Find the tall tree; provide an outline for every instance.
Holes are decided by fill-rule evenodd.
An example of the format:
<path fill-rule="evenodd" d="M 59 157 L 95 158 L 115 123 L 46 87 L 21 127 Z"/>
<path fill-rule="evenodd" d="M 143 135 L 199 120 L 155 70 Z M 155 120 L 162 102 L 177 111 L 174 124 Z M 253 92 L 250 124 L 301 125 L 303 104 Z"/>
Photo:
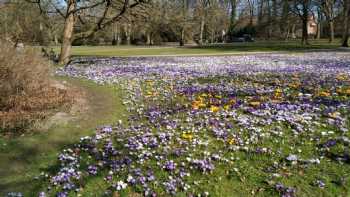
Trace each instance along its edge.
<path fill-rule="evenodd" d="M 65 15 L 64 16 L 65 19 L 64 28 L 62 39 L 61 51 L 60 52 L 59 63 L 64 64 L 68 63 L 70 56 L 71 53 L 72 39 L 74 29 L 75 19 L 75 13 L 74 13 L 77 8 L 77 1 L 75 0 L 68 0 L 66 1 L 67 5 L 67 10 Z"/>
<path fill-rule="evenodd" d="M 343 15 L 344 13 L 343 20 L 344 26 L 342 38 L 342 46 L 345 47 L 349 47 L 348 43 L 349 37 L 350 20 L 349 18 L 350 16 L 350 0 L 343 0 L 344 8 Z"/>
<path fill-rule="evenodd" d="M 249 26 L 253 26 L 254 11 L 254 4 L 253 0 L 248 0 L 249 15 Z"/>
<path fill-rule="evenodd" d="M 321 8 L 325 16 L 329 26 L 329 42 L 333 42 L 334 40 L 335 35 L 334 34 L 334 20 L 335 16 L 334 7 L 336 1 L 334 0 L 322 0 L 321 3 Z"/>
<path fill-rule="evenodd" d="M 233 33 L 234 31 L 234 30 L 236 23 L 236 16 L 237 6 L 238 0 L 231 0 L 229 1 L 230 5 L 230 20 L 229 33 Z"/>
<path fill-rule="evenodd" d="M 186 31 L 187 23 L 187 19 L 188 15 L 187 17 L 188 12 L 187 14 L 188 8 L 188 0 L 182 0 L 182 5 L 181 3 L 182 9 L 182 17 L 183 17 L 181 26 L 180 35 L 179 45 L 182 46 L 184 46 L 186 37 L 184 36 L 186 36 L 186 32 L 184 31 Z"/>
<path fill-rule="evenodd" d="M 263 18 L 264 12 L 264 4 L 265 0 L 260 0 L 258 8 L 258 24 L 261 25 L 262 25 Z"/>
<path fill-rule="evenodd" d="M 64 20 L 64 28 L 62 38 L 61 51 L 59 59 L 59 64 L 66 64 L 70 61 L 71 48 L 73 41 L 92 37 L 95 33 L 100 31 L 121 20 L 123 15 L 130 9 L 132 9 L 138 6 L 149 2 L 149 0 L 67 0 L 63 1 L 51 0 L 25 0 L 28 2 L 37 4 L 41 13 L 50 13 L 53 11 L 57 12 Z M 76 31 L 75 26 L 77 22 L 81 23 L 82 25 L 89 24 L 86 30 Z M 52 9 L 50 10 L 43 10 L 43 3 L 51 5 Z M 84 16 L 88 16 L 85 19 Z"/>
<path fill-rule="evenodd" d="M 323 23 L 323 15 L 320 8 L 317 8 L 316 12 L 317 14 L 317 30 L 316 39 L 321 39 L 321 35 L 323 26 L 322 21 Z"/>
<path fill-rule="evenodd" d="M 293 4 L 294 4 L 293 8 L 294 12 L 298 15 L 302 23 L 302 37 L 301 41 L 302 45 L 309 45 L 308 38 L 308 33 L 309 35 L 308 28 L 308 23 L 310 14 L 311 0 L 294 0 Z"/>
<path fill-rule="evenodd" d="M 288 37 L 290 25 L 289 20 L 290 8 L 289 1 L 287 0 L 282 0 L 282 14 L 280 22 L 280 27 L 282 35 L 286 40 Z"/>
<path fill-rule="evenodd" d="M 277 0 L 272 0 L 272 25 L 274 32 L 275 35 L 278 35 L 279 33 L 279 26 L 276 25 L 278 21 L 278 9 Z"/>
<path fill-rule="evenodd" d="M 206 21 L 207 10 L 210 5 L 210 0 L 197 0 L 197 9 L 200 20 L 200 25 L 199 40 L 199 44 L 201 45 L 203 44 L 204 34 L 205 23 Z"/>
<path fill-rule="evenodd" d="M 273 27 L 273 18 L 271 8 L 272 10 L 271 2 L 268 0 L 267 3 L 268 20 L 267 31 L 267 38 L 270 39 L 271 39 L 272 35 Z"/>
<path fill-rule="evenodd" d="M 10 40 L 15 43 L 22 42 L 30 44 L 34 44 L 47 45 L 50 37 L 51 29 L 49 25 L 51 21 L 47 20 L 47 17 L 42 17 L 33 4 L 29 4 L 25 3 L 21 0 L 15 0 L 0 2 L 0 37 L 1 37 L 7 40 Z"/>
<path fill-rule="evenodd" d="M 223 10 L 228 10 L 228 5 L 223 3 L 218 0 L 211 0 L 210 2 L 210 6 L 208 6 L 208 16 L 211 16 L 206 18 L 205 32 L 206 38 L 207 40 L 210 36 L 210 39 L 209 39 L 212 43 L 218 41 L 225 41 L 226 32 L 227 32 L 229 26 L 230 16 L 228 12 L 223 12 Z"/>

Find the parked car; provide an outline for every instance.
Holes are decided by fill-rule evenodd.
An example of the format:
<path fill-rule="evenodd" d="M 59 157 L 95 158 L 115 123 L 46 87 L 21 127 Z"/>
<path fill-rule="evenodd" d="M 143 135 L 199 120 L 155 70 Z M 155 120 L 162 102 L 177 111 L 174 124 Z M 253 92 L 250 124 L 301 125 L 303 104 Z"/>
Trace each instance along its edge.
<path fill-rule="evenodd" d="M 255 41 L 253 37 L 252 36 L 248 34 L 244 34 L 243 36 L 239 37 L 234 37 L 232 40 L 232 42 L 253 42 Z"/>

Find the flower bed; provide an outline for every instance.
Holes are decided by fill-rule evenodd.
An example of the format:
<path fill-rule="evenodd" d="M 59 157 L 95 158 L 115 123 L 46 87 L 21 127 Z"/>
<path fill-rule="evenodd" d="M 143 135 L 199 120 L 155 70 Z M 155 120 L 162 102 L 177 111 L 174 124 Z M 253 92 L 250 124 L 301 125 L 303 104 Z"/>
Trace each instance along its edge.
<path fill-rule="evenodd" d="M 117 124 L 110 126 L 103 126 L 96 131 L 96 135 L 82 138 L 75 148 L 65 150 L 59 155 L 60 168 L 56 174 L 50 176 L 51 192 L 63 196 L 75 191 L 81 193 L 89 177 L 101 177 L 104 181 L 105 194 L 110 195 L 115 192 L 132 191 L 142 193 L 147 196 L 181 195 L 192 196 L 227 196 L 238 189 L 252 195 L 260 192 L 266 194 L 292 196 L 315 190 L 316 194 L 332 194 L 335 190 L 341 195 L 349 185 L 346 174 L 350 169 L 349 140 L 350 72 L 350 58 L 347 54 L 335 53 L 309 53 L 302 55 L 278 55 L 274 54 L 228 57 L 195 57 L 84 59 L 77 60 L 57 73 L 61 75 L 91 79 L 99 83 L 114 83 L 123 88 L 125 94 L 124 103 L 131 115 L 127 125 Z"/>

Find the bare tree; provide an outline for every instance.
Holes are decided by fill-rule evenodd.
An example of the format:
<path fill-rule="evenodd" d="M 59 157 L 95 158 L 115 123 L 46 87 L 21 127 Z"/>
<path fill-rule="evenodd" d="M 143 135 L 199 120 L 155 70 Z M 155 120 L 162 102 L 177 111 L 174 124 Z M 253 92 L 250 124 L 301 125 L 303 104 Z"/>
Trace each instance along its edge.
<path fill-rule="evenodd" d="M 205 23 L 206 21 L 207 10 L 210 5 L 210 0 L 197 0 L 197 9 L 199 14 L 200 20 L 200 25 L 199 40 L 199 44 L 201 45 L 203 44 L 204 34 Z"/>
<path fill-rule="evenodd" d="M 264 12 L 264 2 L 265 2 L 264 0 L 260 0 L 258 8 L 258 24 L 261 25 L 262 23 Z"/>
<path fill-rule="evenodd" d="M 276 25 L 278 20 L 278 9 L 277 0 L 272 0 L 272 26 L 274 31 L 274 35 L 278 35 L 279 33 L 279 26 Z"/>
<path fill-rule="evenodd" d="M 231 31 L 233 31 L 236 24 L 236 10 L 237 8 L 238 0 L 230 0 L 230 5 L 231 7 L 230 12 L 231 10 L 230 14 L 231 12 L 230 19 L 230 24 L 229 31 L 233 32 Z"/>
<path fill-rule="evenodd" d="M 294 0 L 293 3 L 293 10 L 299 17 L 302 22 L 302 37 L 301 41 L 302 45 L 309 45 L 308 38 L 308 25 L 310 10 L 311 4 L 311 0 Z"/>
<path fill-rule="evenodd" d="M 267 6 L 268 18 L 267 33 L 267 38 L 270 39 L 271 39 L 272 35 L 273 23 L 273 19 L 271 9 L 272 9 L 271 2 L 269 1 L 267 1 Z"/>
<path fill-rule="evenodd" d="M 76 40 L 88 38 L 93 36 L 97 32 L 102 30 L 118 21 L 122 19 L 122 17 L 126 12 L 128 10 L 149 2 L 149 0 L 77 0 L 67 0 L 63 1 L 47 0 L 25 0 L 28 2 L 37 4 L 40 12 L 45 13 L 51 12 L 53 10 L 57 13 L 64 19 L 64 28 L 62 38 L 61 51 L 59 59 L 59 64 L 65 64 L 69 62 L 71 51 L 72 42 Z M 74 27 L 77 22 L 84 24 L 89 23 L 90 26 L 84 31 L 76 32 Z M 45 10 L 42 8 L 44 3 L 51 5 L 52 9 L 52 10 Z M 93 18 L 96 20 L 89 20 L 89 18 Z M 87 15 L 87 20 L 83 17 Z M 62 2 L 64 4 L 62 7 Z"/>
<path fill-rule="evenodd" d="M 249 15 L 250 16 L 249 19 L 249 26 L 253 26 L 254 11 L 254 4 L 253 0 L 248 0 Z"/>
<path fill-rule="evenodd" d="M 335 0 L 321 0 L 320 2 L 319 0 L 320 6 L 320 7 L 325 16 L 329 26 L 329 33 L 330 37 L 329 38 L 329 42 L 333 42 L 334 40 L 335 35 L 334 34 L 334 19 L 335 17 L 334 6 L 336 2 Z"/>
<path fill-rule="evenodd" d="M 69 62 L 71 45 L 88 43 L 93 44 L 110 42 L 116 44 L 120 42 L 127 43 L 145 43 L 149 44 L 165 42 L 177 42 L 182 46 L 187 41 L 197 41 L 200 45 L 206 42 L 222 41 L 228 38 L 229 40 L 246 32 L 265 38 L 286 38 L 291 37 L 296 38 L 295 33 L 301 30 L 302 44 L 308 44 L 310 33 L 316 33 L 316 31 L 308 32 L 311 28 L 311 15 L 317 20 L 317 39 L 324 32 L 320 29 L 325 25 L 329 29 L 330 41 L 334 40 L 337 28 L 333 27 L 345 18 L 346 14 L 339 2 L 345 2 L 349 0 L 248 0 L 244 1 L 236 0 L 24 0 L 39 6 L 32 6 L 35 14 L 41 13 L 43 17 L 34 17 L 33 22 L 37 24 L 34 29 L 36 38 L 45 33 L 46 43 L 55 40 L 61 44 L 60 64 Z M 29 36 L 22 36 L 28 32 L 24 29 L 18 37 L 27 39 Z M 9 22 L 0 32 L 7 32 Z M 13 26 L 23 27 L 22 24 L 13 23 Z M 6 15 L 0 13 L 1 18 L 0 23 Z M 344 21 L 344 28 L 349 23 Z M 38 7 L 41 12 L 36 12 Z M 21 2 L 22 0 L 10 0 Z M 54 24 L 54 28 L 49 27 Z M 58 35 L 62 35 L 60 40 Z"/>
<path fill-rule="evenodd" d="M 350 14 L 350 0 L 344 0 L 343 5 L 344 3 L 344 8 L 343 15 L 344 13 L 343 19 L 344 27 L 342 39 L 342 46 L 345 47 L 349 47 L 348 42 L 349 38 L 350 18 L 349 20 Z"/>
<path fill-rule="evenodd" d="M 323 15 L 320 8 L 317 8 L 316 12 L 317 16 L 317 30 L 316 39 L 321 39 L 321 35 L 323 26 L 322 22 L 323 20 Z"/>
<path fill-rule="evenodd" d="M 290 22 L 289 20 L 290 8 L 288 0 L 282 0 L 282 14 L 280 22 L 280 27 L 282 35 L 285 39 L 288 39 L 289 34 Z"/>

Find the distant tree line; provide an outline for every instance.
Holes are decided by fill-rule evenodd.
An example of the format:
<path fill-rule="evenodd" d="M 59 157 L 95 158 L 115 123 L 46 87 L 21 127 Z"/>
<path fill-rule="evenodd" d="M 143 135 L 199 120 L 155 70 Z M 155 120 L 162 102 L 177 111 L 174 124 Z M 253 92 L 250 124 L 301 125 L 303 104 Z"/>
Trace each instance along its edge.
<path fill-rule="evenodd" d="M 69 59 L 71 45 L 105 45 L 138 44 L 157 45 L 166 42 L 178 42 L 180 46 L 189 43 L 196 43 L 200 45 L 209 43 L 230 42 L 239 37 L 249 35 L 259 39 L 272 40 L 284 40 L 300 38 L 303 44 L 308 45 L 310 39 L 328 38 L 330 42 L 334 42 L 335 38 L 341 38 L 343 47 L 348 47 L 349 31 L 350 0 L 63 0 L 0 0 L 0 37 L 16 42 L 21 42 L 42 45 L 61 45 L 60 63 L 66 63 Z"/>

